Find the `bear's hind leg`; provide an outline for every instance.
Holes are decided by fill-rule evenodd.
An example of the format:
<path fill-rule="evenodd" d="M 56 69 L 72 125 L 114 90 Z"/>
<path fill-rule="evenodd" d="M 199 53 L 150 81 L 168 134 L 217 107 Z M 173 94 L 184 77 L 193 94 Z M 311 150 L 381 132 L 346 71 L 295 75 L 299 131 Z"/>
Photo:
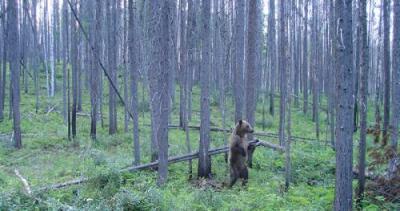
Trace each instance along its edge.
<path fill-rule="evenodd" d="M 242 184 L 244 186 L 247 184 L 248 180 L 248 171 L 247 167 L 246 167 L 242 169 L 240 173 L 240 178 L 241 178 L 243 179 Z"/>
<path fill-rule="evenodd" d="M 230 172 L 230 183 L 229 187 L 232 187 L 236 182 L 239 176 L 237 172 L 238 172 L 238 171 L 231 167 Z"/>

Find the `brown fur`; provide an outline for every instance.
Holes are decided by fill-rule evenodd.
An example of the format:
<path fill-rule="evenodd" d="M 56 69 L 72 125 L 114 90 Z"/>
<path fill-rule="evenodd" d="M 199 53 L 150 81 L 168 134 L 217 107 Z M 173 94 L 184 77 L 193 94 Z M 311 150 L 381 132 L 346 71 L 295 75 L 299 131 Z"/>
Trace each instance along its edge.
<path fill-rule="evenodd" d="M 248 178 L 247 159 L 248 161 L 248 148 L 249 146 L 247 136 L 248 133 L 253 133 L 253 129 L 249 123 L 241 119 L 237 124 L 231 135 L 230 140 L 229 160 L 230 170 L 230 188 L 234 185 L 238 178 L 244 179 L 242 183 L 244 186 L 247 182 Z"/>

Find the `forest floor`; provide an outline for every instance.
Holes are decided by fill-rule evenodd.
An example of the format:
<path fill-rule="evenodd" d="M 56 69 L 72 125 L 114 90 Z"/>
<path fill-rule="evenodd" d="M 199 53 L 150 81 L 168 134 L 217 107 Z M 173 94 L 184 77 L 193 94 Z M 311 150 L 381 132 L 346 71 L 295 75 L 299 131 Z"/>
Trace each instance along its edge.
<path fill-rule="evenodd" d="M 40 110 L 35 114 L 35 96 L 31 93 L 21 95 L 21 125 L 23 137 L 23 149 L 14 150 L 11 143 L 12 129 L 12 121 L 7 118 L 0 124 L 0 210 L 36 210 L 40 209 L 65 210 L 217 210 L 331 210 L 334 197 L 335 173 L 335 154 L 327 140 L 329 136 L 327 128 L 325 113 L 321 111 L 320 119 L 321 131 L 320 141 L 308 141 L 294 140 L 292 146 L 292 182 L 288 191 L 284 193 L 284 184 L 285 162 L 284 155 L 267 148 L 258 148 L 254 155 L 248 186 L 244 187 L 238 184 L 231 189 L 222 186 L 228 179 L 228 166 L 222 154 L 212 157 L 212 167 L 213 177 L 212 181 L 188 180 L 188 168 L 187 161 L 169 165 L 169 175 L 167 184 L 161 188 L 156 186 L 157 172 L 149 170 L 130 173 L 119 173 L 119 170 L 132 164 L 133 158 L 132 124 L 130 123 L 128 134 L 123 132 L 123 107 L 118 107 L 118 135 L 108 136 L 108 120 L 107 97 L 104 98 L 104 128 L 99 124 L 97 141 L 93 142 L 89 137 L 90 119 L 88 115 L 79 115 L 77 121 L 77 145 L 67 140 L 67 128 L 62 119 L 62 98 L 60 93 L 50 100 L 41 96 Z M 315 138 L 315 125 L 311 119 L 311 114 L 304 115 L 301 109 L 292 106 L 292 135 L 304 137 Z M 142 163 L 149 162 L 150 142 L 150 117 L 147 103 L 141 102 L 139 120 Z M 265 121 L 263 122 L 263 107 L 260 99 L 257 109 L 255 130 L 277 133 L 279 121 L 278 115 L 273 117 L 268 114 L 265 106 Z M 186 154 L 184 131 L 171 129 L 169 134 L 170 156 Z M 400 205 L 385 203 L 381 196 L 368 197 L 362 202 L 365 210 L 398 210 Z M 88 183 L 50 191 L 34 192 L 39 188 L 81 177 L 90 178 Z M 199 91 L 196 87 L 193 97 L 193 114 L 191 125 L 199 125 Z M 216 103 L 213 99 L 211 116 L 212 126 L 221 127 L 221 116 Z M 222 133 L 211 132 L 211 147 L 222 146 L 224 137 Z M 22 182 L 15 174 L 16 169 L 28 182 L 34 193 L 29 196 L 25 194 Z M 179 95 L 177 91 L 171 122 L 177 125 L 179 109 Z M 198 148 L 199 132 L 192 129 L 190 136 L 193 150 Z M 86 114 L 90 113 L 89 97 L 84 91 L 82 113 Z M 233 102 L 228 100 L 227 105 L 229 117 L 233 114 Z M 256 137 L 266 141 L 277 143 L 276 139 Z M 196 178 L 197 159 L 193 163 L 194 178 Z M 227 121 L 228 128 L 234 127 L 234 122 Z M 279 105 L 276 99 L 275 110 L 278 114 Z M 140 102 L 143 97 L 141 91 Z"/>

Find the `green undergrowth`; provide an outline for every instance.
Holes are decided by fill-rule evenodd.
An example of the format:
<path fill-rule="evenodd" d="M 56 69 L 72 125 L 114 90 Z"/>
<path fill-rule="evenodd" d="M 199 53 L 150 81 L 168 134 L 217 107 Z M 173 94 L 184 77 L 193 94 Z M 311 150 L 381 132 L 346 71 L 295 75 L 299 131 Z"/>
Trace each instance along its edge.
<path fill-rule="evenodd" d="M 242 187 L 239 183 L 230 190 L 224 186 L 228 179 L 228 167 L 223 155 L 212 156 L 212 168 L 213 178 L 209 180 L 196 179 L 197 161 L 193 162 L 193 179 L 189 179 L 187 162 L 170 164 L 167 184 L 161 188 L 156 185 L 157 172 L 149 170 L 130 173 L 118 171 L 132 164 L 133 158 L 132 129 L 131 122 L 128 133 L 123 132 L 123 106 L 118 106 L 118 133 L 112 136 L 108 136 L 107 92 L 104 100 L 104 128 L 99 124 L 97 140 L 93 142 L 89 137 L 90 124 L 88 115 L 77 116 L 78 134 L 74 143 L 67 140 L 67 129 L 62 117 L 62 98 L 60 94 L 49 100 L 45 97 L 41 97 L 40 109 L 35 113 L 35 99 L 31 89 L 28 94 L 22 93 L 21 99 L 21 125 L 23 136 L 23 149 L 15 150 L 12 146 L 12 121 L 6 118 L 0 125 L 0 210 L 331 210 L 334 198 L 335 170 L 335 155 L 328 142 L 326 115 L 322 111 L 320 116 L 321 134 L 319 141 L 306 141 L 294 140 L 292 144 L 292 182 L 288 191 L 284 192 L 285 156 L 267 148 L 258 148 L 255 153 L 253 167 L 250 171 L 250 179 L 247 187 Z M 142 163 L 150 162 L 150 116 L 148 112 L 148 104 L 140 102 L 140 135 Z M 301 109 L 292 107 L 292 135 L 297 136 L 315 138 L 315 125 L 312 121 L 310 115 L 304 115 Z M 263 108 L 260 100 L 257 109 L 255 130 L 277 133 L 279 120 L 277 115 L 273 117 L 267 114 L 268 108 Z M 185 146 L 185 133 L 172 128 L 169 133 L 169 152 L 171 156 L 187 153 Z M 48 191 L 35 191 L 52 184 L 68 181 L 77 178 L 90 178 L 85 184 Z M 193 95 L 193 112 L 191 124 L 199 125 L 199 89 L 195 88 Z M 217 101 L 212 98 L 211 117 L 212 126 L 221 127 L 221 117 Z M 367 199 L 363 203 L 365 210 L 396 209 L 396 205 L 384 203 L 373 203 Z M 23 185 L 15 174 L 15 170 L 19 171 L 28 182 L 34 192 L 31 196 L 24 193 Z M 224 134 L 211 132 L 211 148 L 224 145 Z M 174 109 L 170 121 L 177 125 L 179 109 L 179 94 L 177 89 Z M 233 105 L 231 98 L 227 101 L 228 127 L 232 127 Z M 193 149 L 198 149 L 199 131 L 190 131 L 190 138 Z M 82 114 L 90 113 L 89 96 L 84 92 Z M 278 140 L 262 137 L 256 137 L 276 144 Z M 279 106 L 276 99 L 275 108 L 277 113 Z M 146 98 L 141 91 L 139 99 Z M 44 86 L 41 91 L 45 93 Z"/>

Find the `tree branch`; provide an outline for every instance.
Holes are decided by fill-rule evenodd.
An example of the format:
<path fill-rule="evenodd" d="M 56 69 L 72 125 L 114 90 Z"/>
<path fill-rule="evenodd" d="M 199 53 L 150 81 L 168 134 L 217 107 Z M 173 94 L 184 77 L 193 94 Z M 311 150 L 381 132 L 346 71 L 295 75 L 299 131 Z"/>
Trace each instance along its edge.
<path fill-rule="evenodd" d="M 24 186 L 25 192 L 29 195 L 33 194 L 32 193 L 31 189 L 28 182 L 20 173 L 16 168 L 14 171 L 17 177 L 20 179 Z"/>
<path fill-rule="evenodd" d="M 59 183 L 44 187 L 35 190 L 35 192 L 45 191 L 63 188 L 69 186 L 81 184 L 89 181 L 89 178 L 85 177 L 80 178 L 69 181 L 63 183 Z M 198 152 L 195 152 L 187 154 L 168 158 L 168 164 L 171 164 L 196 159 L 198 158 Z M 132 166 L 121 169 L 119 172 L 128 172 L 126 171 L 132 172 L 149 169 L 153 168 L 158 166 L 158 161 L 149 163 L 136 166 Z M 261 146 L 275 150 L 281 153 L 284 153 L 284 148 L 280 146 L 264 141 L 254 140 L 249 142 L 250 145 Z M 209 150 L 208 153 L 209 156 L 225 153 L 229 151 L 229 147 L 225 146 Z"/>

